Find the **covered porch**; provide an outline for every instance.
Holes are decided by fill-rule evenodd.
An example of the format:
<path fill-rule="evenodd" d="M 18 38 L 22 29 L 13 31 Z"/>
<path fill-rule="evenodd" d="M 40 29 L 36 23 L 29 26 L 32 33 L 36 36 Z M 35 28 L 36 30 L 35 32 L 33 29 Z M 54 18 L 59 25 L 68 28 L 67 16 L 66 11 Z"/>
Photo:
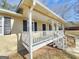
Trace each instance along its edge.
<path fill-rule="evenodd" d="M 23 2 L 25 8 L 24 8 L 26 11 L 25 7 L 26 8 L 29 10 L 27 14 L 26 12 L 27 22 L 27 26 L 26 24 L 27 28 L 26 31 L 23 31 L 22 36 L 22 43 L 27 50 L 29 51 L 30 55 L 30 59 L 32 59 L 32 52 L 33 52 L 38 49 L 42 47 L 55 41 L 57 42 L 55 42 L 59 47 L 59 48 L 63 49 L 64 47 L 64 36 L 65 38 L 64 31 L 64 20 L 51 11 L 46 7 L 39 2 L 37 1 L 29 1 L 31 0 L 27 1 L 24 0 L 24 2 L 29 2 L 27 3 L 28 4 L 24 3 Z M 46 24 L 51 24 L 51 28 L 50 30 L 48 25 L 47 27 Z M 41 21 L 40 25 L 37 24 Z M 34 24 L 32 23 L 35 22 Z M 48 30 L 47 28 L 48 26 Z"/>

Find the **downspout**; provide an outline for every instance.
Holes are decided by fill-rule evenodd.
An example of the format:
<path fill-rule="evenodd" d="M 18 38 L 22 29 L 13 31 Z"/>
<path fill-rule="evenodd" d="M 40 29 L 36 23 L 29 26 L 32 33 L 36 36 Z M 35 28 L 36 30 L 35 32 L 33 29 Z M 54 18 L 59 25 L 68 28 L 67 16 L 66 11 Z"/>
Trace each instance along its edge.
<path fill-rule="evenodd" d="M 36 0 L 33 0 L 33 4 L 30 9 L 29 12 L 29 59 L 33 59 L 33 56 L 32 51 L 33 53 L 32 48 L 33 43 L 32 32 L 32 12 L 36 3 Z"/>

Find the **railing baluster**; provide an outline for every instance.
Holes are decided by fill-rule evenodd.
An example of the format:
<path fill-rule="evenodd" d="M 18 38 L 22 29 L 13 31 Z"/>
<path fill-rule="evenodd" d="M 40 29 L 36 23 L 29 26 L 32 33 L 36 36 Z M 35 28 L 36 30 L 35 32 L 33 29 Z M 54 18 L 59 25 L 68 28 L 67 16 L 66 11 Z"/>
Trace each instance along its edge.
<path fill-rule="evenodd" d="M 34 44 L 40 42 L 42 42 L 46 40 L 50 40 L 51 38 L 51 40 L 58 37 L 63 35 L 63 32 L 61 31 L 57 31 L 59 32 L 55 31 L 56 32 L 51 31 L 36 31 L 38 32 L 33 32 L 33 42 Z"/>

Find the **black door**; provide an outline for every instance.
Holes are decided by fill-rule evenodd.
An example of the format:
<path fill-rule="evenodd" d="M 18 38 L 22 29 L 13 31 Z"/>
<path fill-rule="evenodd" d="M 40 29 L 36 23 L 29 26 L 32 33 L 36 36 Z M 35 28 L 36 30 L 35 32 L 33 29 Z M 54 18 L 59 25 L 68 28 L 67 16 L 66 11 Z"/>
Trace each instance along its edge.
<path fill-rule="evenodd" d="M 23 20 L 23 31 L 27 31 L 27 20 Z"/>
<path fill-rule="evenodd" d="M 46 36 L 46 31 L 45 33 L 46 29 L 46 24 L 42 24 L 43 36 Z"/>
<path fill-rule="evenodd" d="M 46 31 L 46 24 L 42 24 L 42 30 L 45 31 Z"/>

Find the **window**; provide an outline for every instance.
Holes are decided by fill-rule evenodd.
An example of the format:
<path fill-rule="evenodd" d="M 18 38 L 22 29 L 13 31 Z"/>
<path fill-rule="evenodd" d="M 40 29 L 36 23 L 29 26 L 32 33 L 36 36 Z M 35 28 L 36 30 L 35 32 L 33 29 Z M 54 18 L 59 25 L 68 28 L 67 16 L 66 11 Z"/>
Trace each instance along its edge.
<path fill-rule="evenodd" d="M 23 20 L 23 31 L 27 31 L 27 20 Z"/>
<path fill-rule="evenodd" d="M 46 31 L 46 24 L 42 24 L 42 30 L 45 31 Z"/>
<path fill-rule="evenodd" d="M 32 29 L 33 31 L 37 31 L 37 22 L 32 22 Z"/>
<path fill-rule="evenodd" d="M 59 30 L 62 30 L 63 28 L 62 23 L 59 27 Z"/>
<path fill-rule="evenodd" d="M 56 23 L 54 24 L 55 30 L 57 30 L 57 26 Z"/>
<path fill-rule="evenodd" d="M 52 26 L 53 25 L 49 24 L 49 30 L 52 30 Z"/>
<path fill-rule="evenodd" d="M 4 34 L 7 35 L 5 34 L 10 34 L 11 32 L 11 18 L 9 17 L 4 17 Z"/>
<path fill-rule="evenodd" d="M 34 26 L 36 32 L 37 30 L 37 22 L 34 22 Z"/>
<path fill-rule="evenodd" d="M 28 31 L 29 28 L 28 24 L 29 24 L 27 20 L 23 20 L 23 31 Z M 32 22 L 32 31 L 37 31 L 37 22 Z"/>

